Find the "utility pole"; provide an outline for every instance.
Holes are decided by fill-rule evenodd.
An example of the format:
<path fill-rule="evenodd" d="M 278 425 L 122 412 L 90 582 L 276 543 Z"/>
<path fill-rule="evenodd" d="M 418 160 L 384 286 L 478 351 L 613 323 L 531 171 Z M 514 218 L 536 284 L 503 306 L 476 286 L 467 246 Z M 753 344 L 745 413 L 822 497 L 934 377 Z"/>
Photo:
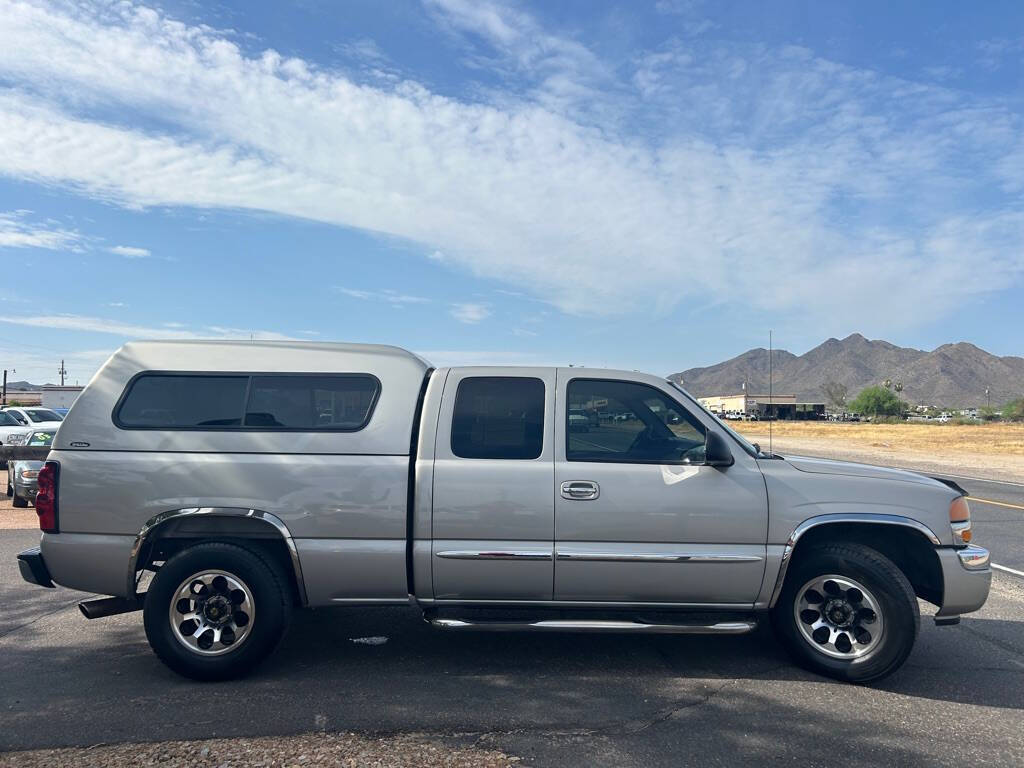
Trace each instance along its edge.
<path fill-rule="evenodd" d="M 60 383 L 63 387 L 65 382 L 65 378 L 67 371 L 65 368 L 64 361 L 62 358 L 60 368 L 58 372 L 60 376 Z"/>
<path fill-rule="evenodd" d="M 2 391 L 2 395 L 0 395 L 0 405 L 6 406 L 7 400 L 6 396 L 7 394 L 7 377 L 8 373 L 7 369 L 3 369 Z"/>

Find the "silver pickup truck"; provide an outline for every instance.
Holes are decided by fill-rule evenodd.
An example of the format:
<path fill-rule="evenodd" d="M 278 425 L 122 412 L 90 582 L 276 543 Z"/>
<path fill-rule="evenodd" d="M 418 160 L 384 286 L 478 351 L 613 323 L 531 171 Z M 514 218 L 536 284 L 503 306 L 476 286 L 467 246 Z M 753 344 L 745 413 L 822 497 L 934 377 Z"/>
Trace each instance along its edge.
<path fill-rule="evenodd" d="M 200 680 L 243 675 L 271 652 L 284 634 L 293 607 L 411 605 L 439 629 L 739 634 L 768 618 L 796 661 L 823 675 L 863 682 L 890 674 L 905 661 L 919 632 L 919 597 L 937 606 L 936 623 L 949 624 L 984 605 L 992 578 L 987 551 L 973 544 L 966 494 L 954 484 L 905 471 L 765 453 L 704 410 L 687 392 L 663 378 L 635 372 L 574 368 L 434 367 L 412 353 L 393 347 L 346 344 L 190 342 L 127 343 L 101 368 L 67 415 L 37 481 L 41 546 L 18 555 L 23 578 L 45 587 L 55 583 L 104 596 L 79 605 L 88 619 L 142 609 L 147 637 L 156 654 L 175 671 Z"/>

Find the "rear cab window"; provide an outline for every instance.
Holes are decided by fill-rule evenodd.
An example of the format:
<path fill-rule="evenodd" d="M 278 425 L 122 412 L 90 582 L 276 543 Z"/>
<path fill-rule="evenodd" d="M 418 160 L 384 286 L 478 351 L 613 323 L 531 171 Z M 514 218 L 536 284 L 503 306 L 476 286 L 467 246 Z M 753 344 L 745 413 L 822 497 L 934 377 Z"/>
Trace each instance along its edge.
<path fill-rule="evenodd" d="M 380 381 L 370 374 L 287 374 L 223 374 L 154 372 L 139 374 L 130 382 L 114 412 L 114 424 L 124 429 L 280 431 L 356 431 L 364 428 L 370 419 L 380 393 Z"/>
<path fill-rule="evenodd" d="M 451 451 L 456 457 L 472 459 L 537 459 L 543 451 L 545 398 L 545 385 L 541 379 L 530 377 L 503 377 L 484 376 L 464 378 L 459 384 L 455 401 L 451 433 Z"/>

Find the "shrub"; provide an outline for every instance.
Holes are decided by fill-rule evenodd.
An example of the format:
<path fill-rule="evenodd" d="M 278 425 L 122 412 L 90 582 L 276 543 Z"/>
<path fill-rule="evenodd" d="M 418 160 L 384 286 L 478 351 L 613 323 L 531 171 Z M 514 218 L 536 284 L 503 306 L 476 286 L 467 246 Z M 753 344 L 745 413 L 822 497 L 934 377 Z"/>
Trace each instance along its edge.
<path fill-rule="evenodd" d="M 849 406 L 849 410 L 871 416 L 875 422 L 879 416 L 891 416 L 898 417 L 902 415 L 904 404 L 899 397 L 884 387 L 876 386 L 866 388 L 860 392 L 856 398 Z"/>
<path fill-rule="evenodd" d="M 1024 398 L 1019 398 L 1006 404 L 1002 410 L 1002 419 L 1012 421 L 1024 421 Z"/>

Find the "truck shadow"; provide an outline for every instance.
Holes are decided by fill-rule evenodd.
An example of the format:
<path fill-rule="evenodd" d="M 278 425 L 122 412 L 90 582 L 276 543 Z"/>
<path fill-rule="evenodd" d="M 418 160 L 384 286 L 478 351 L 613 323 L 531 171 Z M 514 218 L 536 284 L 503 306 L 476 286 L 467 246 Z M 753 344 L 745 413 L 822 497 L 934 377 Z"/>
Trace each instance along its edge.
<path fill-rule="evenodd" d="M 85 623 L 74 609 L 5 636 L 0 647 L 0 749 L 63 744 L 182 738 L 183 723 L 191 738 L 238 734 L 284 734 L 318 729 L 370 731 L 571 734 L 631 740 L 650 737 L 657 730 L 678 728 L 680 718 L 707 720 L 719 740 L 751 733 L 792 744 L 820 739 L 824 722 L 842 731 L 848 744 L 861 730 L 872 743 L 865 755 L 906 763 L 915 755 L 899 718 L 888 741 L 877 718 L 860 718 L 844 710 L 851 701 L 869 711 L 885 701 L 894 706 L 904 697 L 1018 710 L 1024 709 L 1024 663 L 1021 622 L 966 618 L 959 628 L 939 630 L 924 623 L 920 642 L 905 669 L 874 687 L 854 687 L 815 676 L 794 666 L 766 628 L 741 637 L 540 634 L 536 633 L 448 633 L 430 628 L 408 609 L 335 609 L 298 612 L 280 649 L 248 679 L 203 685 L 171 674 L 148 650 L 138 613 Z M 42 715 L 48 719 L 45 735 L 32 725 Z"/>
<path fill-rule="evenodd" d="M 722 680 L 804 681 L 823 686 L 846 685 L 799 669 L 765 626 L 750 635 L 734 637 L 599 634 L 451 632 L 432 629 L 401 609 L 329 610 L 297 614 L 288 638 L 262 674 L 316 676 L 354 662 L 376 669 L 381 676 L 423 675 L 449 677 L 491 688 L 530 689 L 530 694 L 560 699 L 571 681 L 601 680 L 602 676 L 641 682 L 695 679 Z M 929 617 L 922 617 L 922 633 L 908 662 L 896 675 L 858 690 L 888 692 L 951 703 L 1024 710 L 1024 622 L 965 618 L 958 628 L 935 628 Z M 985 675 L 1001 678 L 1001 685 L 979 684 Z"/>

